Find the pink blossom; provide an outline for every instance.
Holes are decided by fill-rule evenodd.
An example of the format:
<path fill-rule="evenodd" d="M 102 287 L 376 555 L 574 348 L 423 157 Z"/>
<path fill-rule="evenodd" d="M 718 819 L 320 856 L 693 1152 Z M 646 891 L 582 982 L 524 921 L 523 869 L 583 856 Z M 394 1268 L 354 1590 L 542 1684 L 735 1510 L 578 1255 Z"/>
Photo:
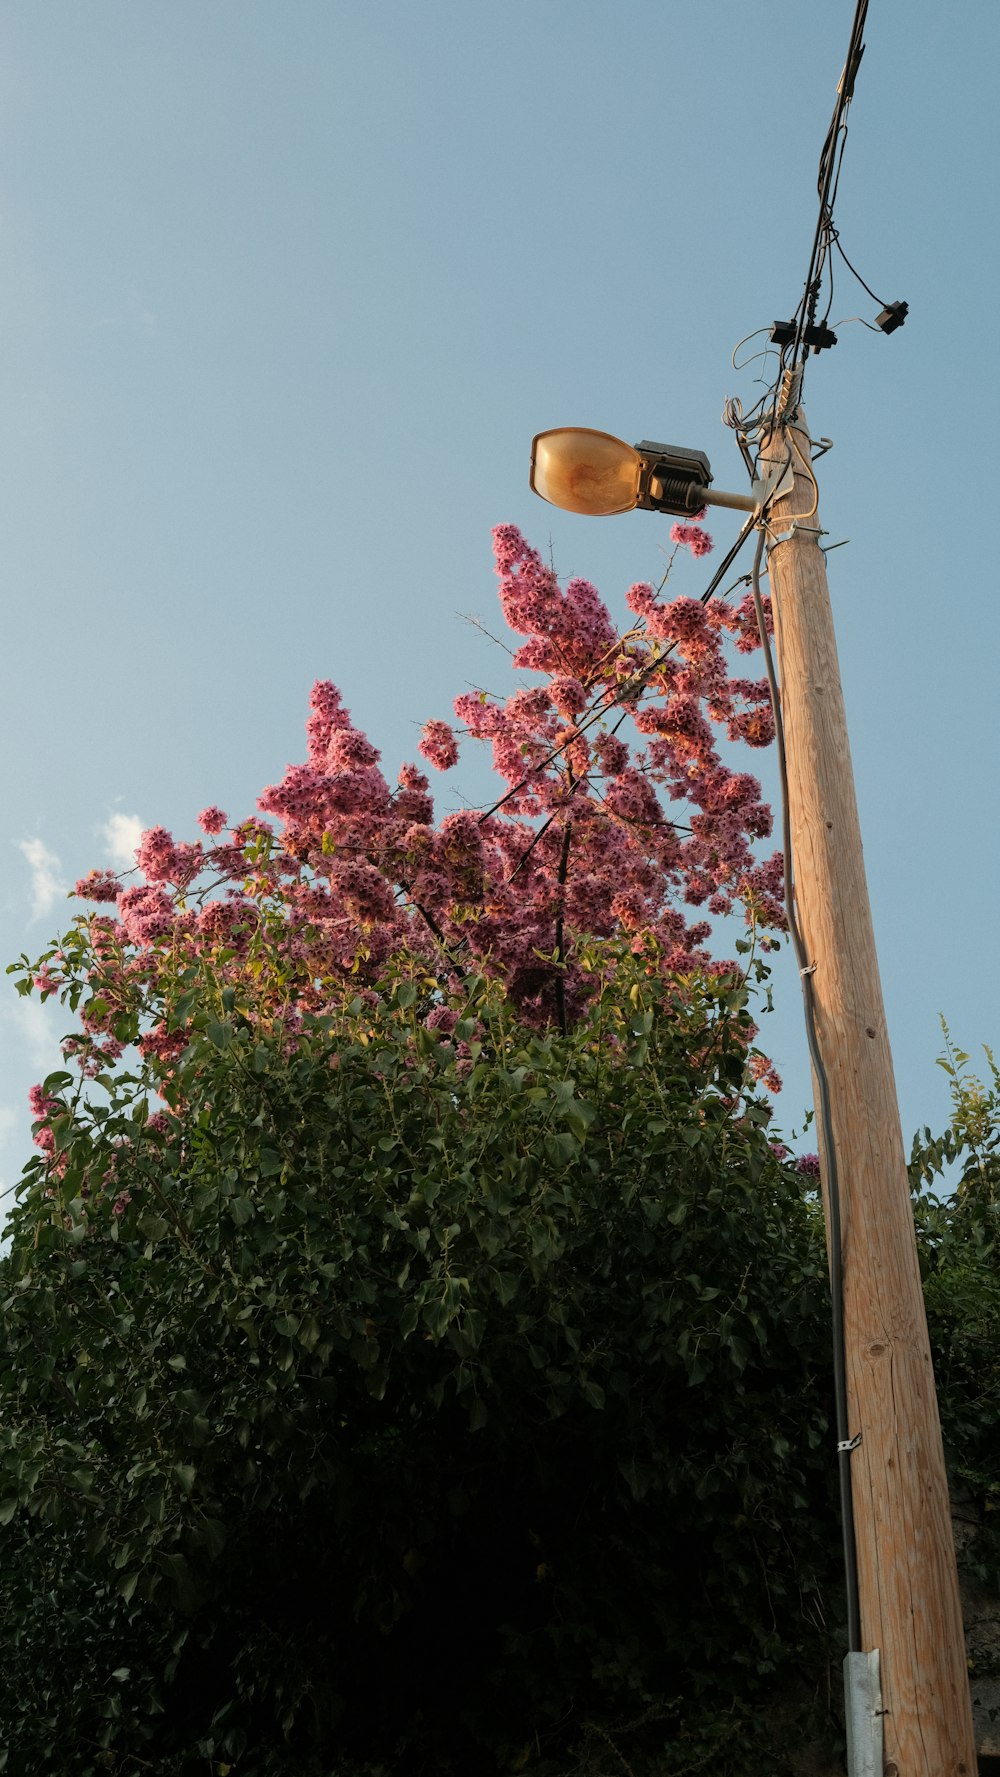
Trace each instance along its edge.
<path fill-rule="evenodd" d="M 728 725 L 729 737 L 734 740 L 744 740 L 749 746 L 762 747 L 769 745 L 774 738 L 774 719 L 770 708 L 760 708 L 735 716 Z"/>
<path fill-rule="evenodd" d="M 328 681 L 316 681 L 310 695 L 310 715 L 306 724 L 310 764 L 320 766 L 326 759 L 331 736 L 335 729 L 351 726 L 349 716 L 342 706 L 341 696 L 336 686 Z"/>
<path fill-rule="evenodd" d="M 353 728 L 344 728 L 333 731 L 328 747 L 325 764 L 328 772 L 350 772 L 362 767 L 376 764 L 381 754 L 361 732 Z"/>
<path fill-rule="evenodd" d="M 162 889 L 150 886 L 133 888 L 123 891 L 118 900 L 118 909 L 126 935 L 136 945 L 142 948 L 173 931 L 176 915 L 173 903 Z"/>
<path fill-rule="evenodd" d="M 143 831 L 136 856 L 139 866 L 149 881 L 153 883 L 171 880 L 175 857 L 174 842 L 169 832 L 160 825 Z"/>
<path fill-rule="evenodd" d="M 206 854 L 206 861 L 222 876 L 238 880 L 245 876 L 250 868 L 242 844 L 221 844 L 210 848 Z"/>
<path fill-rule="evenodd" d="M 241 994 L 259 992 L 271 1025 L 280 1016 L 293 1046 L 296 1016 L 333 1009 L 342 988 L 352 995 L 374 992 L 387 959 L 406 955 L 457 984 L 470 969 L 499 980 L 520 1017 L 538 1026 L 577 1018 L 599 984 L 579 963 L 589 939 L 619 938 L 665 973 L 711 968 L 709 923 L 689 909 L 721 914 L 743 900 L 755 922 L 783 928 L 780 869 L 754 853 L 771 820 L 756 777 L 729 769 L 719 754 L 721 736 L 764 745 L 772 730 L 765 682 L 732 677 L 725 650 L 748 652 L 759 643 L 751 607 L 681 598 L 663 604 L 649 585 L 631 587 L 625 600 L 638 622 L 619 638 L 597 590 L 584 579 L 560 580 L 513 526 L 500 526 L 494 537 L 502 610 L 521 640 L 514 661 L 540 678 L 503 699 L 472 692 L 454 700 L 456 722 L 489 747 L 499 784 L 494 808 L 435 818 L 427 777 L 416 764 L 403 765 L 393 790 L 380 770 L 378 750 L 354 725 L 336 686 L 320 679 L 311 692 L 306 757 L 261 792 L 258 807 L 273 819 L 243 821 L 218 845 L 185 844 L 159 826 L 142 835 L 143 888 L 124 889 L 109 872 L 95 873 L 79 886 L 117 899 L 120 921 L 89 919 L 90 944 L 103 978 L 88 982 L 82 1031 L 72 1052 L 85 1072 L 99 1064 L 121 1014 L 141 1001 L 152 1024 L 141 1045 L 159 1071 L 169 1073 L 185 1035 L 171 1030 L 163 962 L 153 946 L 171 938 L 171 969 L 206 959 L 222 981 L 238 981 Z M 259 981 L 245 966 L 249 948 L 262 927 L 290 986 L 289 1002 L 268 1006 L 268 974 Z M 440 770 L 454 765 L 459 747 L 451 724 L 433 720 L 424 729 L 419 752 Z M 213 840 L 227 824 L 223 811 L 210 806 L 198 820 Z M 443 1030 L 451 1014 L 437 1007 L 427 1027 Z M 211 898 L 220 875 L 232 885 L 224 899 Z"/>
<path fill-rule="evenodd" d="M 392 889 L 379 870 L 368 864 L 356 861 L 335 862 L 330 869 L 330 889 L 339 897 L 342 904 L 356 920 L 363 924 L 392 920 L 396 911 L 396 901 Z"/>
<path fill-rule="evenodd" d="M 110 870 L 98 870 L 94 869 L 75 883 L 74 894 L 79 897 L 99 902 L 108 902 L 116 900 L 122 889 L 122 885 L 116 873 Z"/>
<path fill-rule="evenodd" d="M 749 1071 L 752 1078 L 756 1080 L 772 1093 L 777 1094 L 782 1090 L 782 1081 L 773 1065 L 767 1057 L 760 1054 L 753 1054 L 749 1061 Z"/>
<path fill-rule="evenodd" d="M 679 598 L 663 607 L 659 633 L 666 639 L 689 643 L 705 638 L 707 629 L 706 607 L 700 600 Z"/>
<path fill-rule="evenodd" d="M 594 751 L 603 772 L 610 777 L 620 775 L 627 765 L 630 757 L 627 745 L 613 734 L 600 734 L 594 743 Z"/>
<path fill-rule="evenodd" d="M 814 1153 L 800 1155 L 795 1162 L 795 1171 L 802 1176 L 814 1179 L 820 1179 L 821 1171 L 819 1156 Z"/>
<path fill-rule="evenodd" d="M 146 1057 L 154 1057 L 163 1065 L 171 1065 L 186 1048 L 190 1039 L 190 1033 L 185 1029 L 170 1029 L 162 1020 L 139 1038 L 137 1046 Z"/>
<path fill-rule="evenodd" d="M 424 1020 L 425 1028 L 431 1031 L 438 1031 L 447 1036 L 453 1031 L 458 1020 L 457 1013 L 445 1006 L 439 1005 L 432 1010 Z"/>
<path fill-rule="evenodd" d="M 458 746 L 455 734 L 448 723 L 435 719 L 427 722 L 423 730 L 418 747 L 419 752 L 437 769 L 443 771 L 454 766 L 458 758 Z"/>
<path fill-rule="evenodd" d="M 47 1117 L 52 1113 L 62 1111 L 64 1107 L 59 1099 L 45 1093 L 40 1083 L 29 1087 L 28 1096 L 29 1107 L 35 1119 L 40 1120 Z"/>
<path fill-rule="evenodd" d="M 625 601 L 629 609 L 641 617 L 646 617 L 652 609 L 656 607 L 658 602 L 655 590 L 650 583 L 637 583 L 629 588 L 625 596 Z"/>
<path fill-rule="evenodd" d="M 576 678 L 564 675 L 557 675 L 552 678 L 549 688 L 549 695 L 556 710 L 565 717 L 573 718 L 586 708 L 588 701 L 588 694 L 582 683 Z"/>
<path fill-rule="evenodd" d="M 245 951 L 250 937 L 259 924 L 260 915 L 254 903 L 238 896 L 221 901 L 217 900 L 208 902 L 197 917 L 197 930 L 201 938 L 208 944 L 236 950 L 241 956 Z"/>
<path fill-rule="evenodd" d="M 698 526 L 679 523 L 675 523 L 671 526 L 670 537 L 673 542 L 689 547 L 693 556 L 698 557 L 704 556 L 713 549 L 713 541 L 710 535 Z"/>

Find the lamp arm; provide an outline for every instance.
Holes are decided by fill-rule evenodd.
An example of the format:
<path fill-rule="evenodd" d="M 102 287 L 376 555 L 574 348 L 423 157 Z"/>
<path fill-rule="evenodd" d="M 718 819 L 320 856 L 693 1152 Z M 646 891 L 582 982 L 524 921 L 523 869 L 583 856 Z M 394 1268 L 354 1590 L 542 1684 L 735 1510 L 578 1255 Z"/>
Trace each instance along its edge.
<path fill-rule="evenodd" d="M 751 494 L 737 494 L 706 487 L 697 489 L 697 499 L 703 504 L 753 512 L 762 510 L 769 501 L 791 491 L 792 471 L 790 463 L 779 463 L 765 480 L 754 480 Z"/>

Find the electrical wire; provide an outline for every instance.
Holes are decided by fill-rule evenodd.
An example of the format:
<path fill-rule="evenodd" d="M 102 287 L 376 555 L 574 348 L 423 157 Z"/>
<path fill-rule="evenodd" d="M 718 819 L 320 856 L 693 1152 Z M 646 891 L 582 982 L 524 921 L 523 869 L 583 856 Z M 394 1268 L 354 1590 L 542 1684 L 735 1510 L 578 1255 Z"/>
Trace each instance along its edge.
<path fill-rule="evenodd" d="M 836 249 L 852 274 L 869 296 L 883 308 L 887 305 L 882 300 L 866 282 L 848 257 L 840 242 L 839 232 L 831 227 L 831 243 Z"/>
<path fill-rule="evenodd" d="M 834 325 L 835 329 L 851 324 L 860 324 L 869 330 L 879 334 L 883 333 L 881 329 L 858 315 L 841 317 Z"/>
<path fill-rule="evenodd" d="M 744 336 L 735 346 L 731 355 L 731 362 L 734 370 L 739 371 L 746 368 L 748 364 L 753 362 L 756 357 L 765 355 L 774 348 L 772 347 L 765 348 L 763 352 L 753 354 L 750 358 L 739 364 L 736 362 L 737 354 L 743 345 L 763 334 L 771 332 L 767 326 L 763 326 Z"/>
<path fill-rule="evenodd" d="M 791 363 L 796 368 L 802 364 L 804 356 L 802 349 L 806 327 L 814 322 L 824 261 L 829 249 L 827 232 L 832 223 L 832 197 L 838 182 L 843 158 L 845 118 L 853 93 L 855 79 L 864 52 L 863 33 L 869 0 L 857 0 L 847 58 L 838 88 L 837 101 L 830 127 L 821 152 L 818 185 L 820 204 L 803 297 L 797 312 L 797 323 Z"/>
<path fill-rule="evenodd" d="M 809 349 L 805 342 L 806 332 L 815 322 L 824 269 L 829 261 L 836 234 L 833 223 L 833 209 L 845 153 L 847 133 L 846 116 L 853 95 L 855 79 L 864 53 L 863 34 L 869 0 L 857 0 L 846 61 L 838 86 L 836 107 L 820 155 L 817 185 L 820 201 L 803 293 L 793 317 L 794 333 L 792 340 L 781 348 L 777 375 L 772 385 L 743 418 L 743 429 L 751 429 L 756 425 L 769 432 L 775 431 L 779 417 L 779 403 L 786 374 L 790 371 L 802 374 Z"/>
<path fill-rule="evenodd" d="M 819 496 L 818 484 L 812 469 L 810 457 L 796 442 L 795 434 L 800 429 L 790 422 L 782 428 L 788 444 L 788 455 L 785 467 L 791 465 L 793 454 L 802 470 L 812 485 L 812 502 L 809 508 L 798 512 L 782 514 L 781 522 L 783 527 L 792 528 L 796 523 L 800 524 L 816 516 L 818 510 Z"/>
<path fill-rule="evenodd" d="M 807 1041 L 817 1089 L 819 1127 L 826 1158 L 826 1179 L 830 1242 L 830 1269 L 834 1396 L 849 1652 L 861 1651 L 860 1599 L 851 1474 L 852 1442 L 849 1431 L 844 1320 L 843 1260 L 840 1186 L 828 1078 L 818 1034 L 812 973 L 797 916 L 794 884 L 786 749 L 780 696 L 760 588 L 760 571 L 767 535 L 761 527 L 751 572 L 753 595 L 773 713 L 781 795 L 782 843 L 786 910 L 791 941 L 802 983 Z"/>

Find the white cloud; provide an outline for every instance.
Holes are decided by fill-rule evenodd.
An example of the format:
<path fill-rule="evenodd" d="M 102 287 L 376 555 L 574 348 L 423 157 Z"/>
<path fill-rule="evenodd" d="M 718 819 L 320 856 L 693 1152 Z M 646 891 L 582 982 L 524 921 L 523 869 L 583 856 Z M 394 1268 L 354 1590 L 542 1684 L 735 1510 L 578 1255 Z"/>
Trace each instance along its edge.
<path fill-rule="evenodd" d="M 145 825 L 137 815 L 117 812 L 112 814 L 101 830 L 108 857 L 113 867 L 119 870 L 130 870 L 136 867 L 136 852 Z"/>
<path fill-rule="evenodd" d="M 31 869 L 32 917 L 36 919 L 47 916 L 60 898 L 65 896 L 67 889 L 61 878 L 61 864 L 57 856 L 48 850 L 40 838 L 30 838 L 16 843 Z"/>
<path fill-rule="evenodd" d="M 6 1010 L 7 1018 L 14 1027 L 16 1047 L 21 1054 L 8 1056 L 16 1064 L 25 1058 L 38 1079 L 65 1067 L 60 1041 L 60 1027 L 56 1022 L 56 1018 L 65 1019 L 65 1011 L 60 1005 L 44 1004 L 38 999 L 19 996 Z M 15 1043 L 7 1041 L 3 1046 L 9 1051 L 14 1049 Z"/>

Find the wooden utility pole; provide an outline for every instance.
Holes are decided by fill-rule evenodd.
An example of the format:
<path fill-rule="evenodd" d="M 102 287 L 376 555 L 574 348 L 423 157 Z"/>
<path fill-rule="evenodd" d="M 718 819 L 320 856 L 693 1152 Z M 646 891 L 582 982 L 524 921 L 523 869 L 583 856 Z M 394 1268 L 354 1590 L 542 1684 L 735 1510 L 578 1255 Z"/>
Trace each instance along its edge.
<path fill-rule="evenodd" d="M 857 1549 L 863 1651 L 879 1649 L 886 1777 L 974 1777 L 977 1765 L 946 1475 L 902 1138 L 865 875 L 848 739 L 806 423 L 794 408 L 763 444 L 762 474 L 786 462 L 792 450 L 794 486 L 771 507 L 769 568 L 788 766 L 789 806 L 798 918 L 812 974 L 819 1049 L 828 1074 L 832 1128 L 840 1182 L 849 1433 L 862 1439 L 850 1457 Z M 828 1155 L 821 1151 L 828 1209 Z"/>

